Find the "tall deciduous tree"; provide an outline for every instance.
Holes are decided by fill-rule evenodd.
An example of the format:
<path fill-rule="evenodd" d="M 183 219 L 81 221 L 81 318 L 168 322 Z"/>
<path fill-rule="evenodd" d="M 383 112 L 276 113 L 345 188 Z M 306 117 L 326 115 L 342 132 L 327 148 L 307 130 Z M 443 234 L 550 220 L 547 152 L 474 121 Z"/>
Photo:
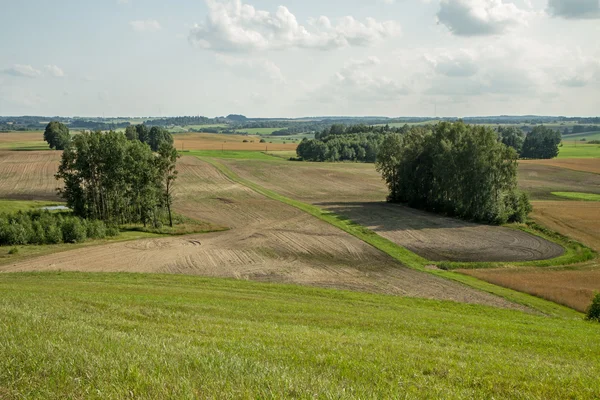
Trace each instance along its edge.
<path fill-rule="evenodd" d="M 68 145 L 71 139 L 69 129 L 67 126 L 62 123 L 55 121 L 51 121 L 46 127 L 43 135 L 44 139 L 49 145 L 51 149 L 64 150 Z"/>
<path fill-rule="evenodd" d="M 500 141 L 506 145 L 513 148 L 519 154 L 522 150 L 525 139 L 525 135 L 523 131 L 519 128 L 515 127 L 506 127 L 502 126 L 498 128 L 498 133 Z"/>
<path fill-rule="evenodd" d="M 521 153 L 521 158 L 538 159 L 548 159 L 555 158 L 559 152 L 559 148 L 562 138 L 560 132 L 544 126 L 537 126 L 526 136 Z"/>
<path fill-rule="evenodd" d="M 531 208 L 526 195 L 517 191 L 517 154 L 515 150 L 499 142 L 496 133 L 489 127 L 464 125 L 461 121 L 457 123 L 440 123 L 431 129 L 421 128 L 413 128 L 401 138 L 388 136 L 384 142 L 378 156 L 377 166 L 389 188 L 389 201 L 405 203 L 412 207 L 475 221 L 498 224 L 516 221 L 522 222 Z"/>

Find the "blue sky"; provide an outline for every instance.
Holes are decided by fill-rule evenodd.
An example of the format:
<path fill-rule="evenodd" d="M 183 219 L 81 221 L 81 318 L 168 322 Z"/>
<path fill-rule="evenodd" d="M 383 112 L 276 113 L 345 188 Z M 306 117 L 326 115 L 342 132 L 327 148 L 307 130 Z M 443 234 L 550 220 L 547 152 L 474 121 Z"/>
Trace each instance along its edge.
<path fill-rule="evenodd" d="M 456 116 L 512 114 L 597 115 L 600 98 L 600 0 L 203 0 L 187 1 L 141 0 L 31 0 L 1 1 L 0 48 L 0 115 L 137 116 L 200 115 L 214 116 L 238 113 L 250 116 L 379 115 L 394 116 L 423 115 Z"/>

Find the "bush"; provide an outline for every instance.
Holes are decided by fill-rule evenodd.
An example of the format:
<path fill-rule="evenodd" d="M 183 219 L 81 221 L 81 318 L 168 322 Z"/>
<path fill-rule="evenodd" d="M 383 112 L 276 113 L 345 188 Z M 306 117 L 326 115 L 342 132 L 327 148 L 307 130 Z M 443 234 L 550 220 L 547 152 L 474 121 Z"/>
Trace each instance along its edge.
<path fill-rule="evenodd" d="M 93 239 L 104 239 L 106 236 L 106 227 L 103 221 L 97 220 L 92 221 L 88 221 L 86 225 L 87 230 L 86 233 L 88 238 Z"/>
<path fill-rule="evenodd" d="M 600 293 L 596 293 L 593 299 L 591 304 L 588 309 L 586 313 L 586 320 L 600 322 Z"/>
<path fill-rule="evenodd" d="M 14 247 L 12 248 L 8 251 L 9 256 L 10 255 L 15 255 L 19 253 L 19 249 L 16 247 Z"/>
<path fill-rule="evenodd" d="M 86 234 L 87 234 L 85 224 L 81 222 L 81 220 L 77 218 L 68 218 L 63 221 L 62 226 L 62 231 L 63 241 L 66 243 L 79 243 L 85 241 L 87 237 Z"/>
<path fill-rule="evenodd" d="M 114 237 L 119 235 L 120 233 L 118 226 L 114 225 L 108 225 L 110 226 L 106 227 L 106 236 L 109 237 Z"/>

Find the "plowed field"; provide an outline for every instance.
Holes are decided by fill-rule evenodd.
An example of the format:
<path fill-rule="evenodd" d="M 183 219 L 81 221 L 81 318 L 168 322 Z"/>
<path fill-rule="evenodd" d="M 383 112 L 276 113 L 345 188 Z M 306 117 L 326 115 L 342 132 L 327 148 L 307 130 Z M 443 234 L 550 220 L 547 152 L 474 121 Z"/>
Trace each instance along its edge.
<path fill-rule="evenodd" d="M 9 199 L 32 200 L 57 200 L 56 189 L 59 185 L 54 176 L 57 170 L 59 164 L 61 153 L 52 151 L 0 151 L 0 198 Z"/>
<path fill-rule="evenodd" d="M 416 210 L 399 205 L 385 203 L 386 187 L 372 164 L 332 164 L 278 163 L 238 160 L 226 160 L 227 165 L 243 177 L 278 192 L 299 200 L 307 201 L 346 217 L 359 224 L 368 227 L 384 237 L 432 261 L 495 261 L 499 262 L 541 260 L 560 256 L 564 250 L 560 246 L 524 232 L 507 228 L 469 223 Z"/>
<path fill-rule="evenodd" d="M 179 164 L 180 176 L 178 197 L 176 203 L 177 210 L 189 216 L 231 227 L 227 232 L 172 238 L 149 239 L 80 249 L 40 257 L 19 263 L 0 266 L 1 271 L 59 270 L 92 271 L 164 272 L 268 281 L 350 289 L 493 305 L 513 308 L 517 306 L 505 300 L 432 275 L 401 267 L 391 258 L 359 240 L 305 213 L 276 201 L 266 199 L 247 188 L 230 181 L 210 165 L 190 157 L 183 157 Z"/>
<path fill-rule="evenodd" d="M 579 171 L 595 173 L 600 175 L 600 158 L 590 158 L 588 159 L 562 159 L 540 160 L 524 160 L 519 162 L 520 164 L 525 165 L 529 164 L 538 165 L 542 165 L 558 167 Z"/>

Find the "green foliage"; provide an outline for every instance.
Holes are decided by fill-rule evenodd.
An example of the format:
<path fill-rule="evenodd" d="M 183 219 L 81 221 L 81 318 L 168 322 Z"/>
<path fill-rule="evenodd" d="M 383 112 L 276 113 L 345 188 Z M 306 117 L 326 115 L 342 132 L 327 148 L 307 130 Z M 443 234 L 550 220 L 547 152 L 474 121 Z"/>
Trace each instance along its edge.
<path fill-rule="evenodd" d="M 119 232 L 109 230 L 102 221 L 90 221 L 74 216 L 63 213 L 51 213 L 47 211 L 31 211 L 0 215 L 0 246 L 29 245 L 41 245 L 65 243 L 80 243 L 88 239 L 100 239 L 110 236 L 117 236 Z"/>
<path fill-rule="evenodd" d="M 172 137 L 163 129 L 154 127 L 148 131 L 144 125 L 139 125 L 135 127 L 139 140 L 128 140 L 124 133 L 116 132 L 85 132 L 75 137 L 71 146 L 63 152 L 61 163 L 56 177 L 64 181 L 64 187 L 60 189 L 60 193 L 77 216 L 88 219 L 97 219 L 113 224 L 140 223 L 159 224 L 158 217 L 162 209 L 169 210 L 172 202 L 172 185 L 176 174 L 175 165 L 177 153 L 172 144 Z M 158 154 L 154 154 L 149 144 L 143 143 L 145 139 L 153 145 L 158 144 Z M 133 129 L 129 129 L 129 137 L 133 137 Z"/>
<path fill-rule="evenodd" d="M 71 139 L 70 137 L 69 128 L 61 122 L 53 121 L 46 126 L 44 133 L 44 139 L 49 145 L 51 149 L 64 150 L 69 144 Z"/>
<path fill-rule="evenodd" d="M 297 154 L 299 158 L 308 161 L 315 161 L 319 162 L 326 161 L 332 162 L 341 161 L 375 162 L 378 153 L 381 147 L 381 144 L 387 135 L 395 133 L 405 133 L 408 129 L 408 125 L 401 128 L 391 128 L 387 125 L 383 126 L 375 126 L 359 125 L 347 126 L 335 124 L 330 127 L 315 135 L 315 139 L 303 139 L 297 149 Z"/>
<path fill-rule="evenodd" d="M 600 194 L 587 193 L 571 192 L 552 192 L 552 195 L 565 198 L 574 200 L 587 201 L 600 201 Z"/>
<path fill-rule="evenodd" d="M 87 230 L 85 224 L 86 223 L 82 223 L 82 219 L 70 217 L 64 219 L 62 223 L 61 228 L 63 236 L 63 241 L 66 243 L 79 243 L 84 242 L 87 238 Z"/>
<path fill-rule="evenodd" d="M 593 299 L 591 304 L 588 309 L 586 313 L 586 320 L 600 322 L 600 293 L 596 293 Z"/>
<path fill-rule="evenodd" d="M 500 141 L 507 146 L 513 148 L 518 154 L 522 150 L 525 139 L 525 135 L 523 131 L 519 128 L 512 126 L 501 126 L 497 129 Z"/>
<path fill-rule="evenodd" d="M 549 159 L 557 157 L 559 153 L 559 147 L 562 137 L 560 132 L 541 125 L 543 126 L 537 126 L 526 136 L 521 153 L 520 154 L 521 158 L 534 159 Z"/>
<path fill-rule="evenodd" d="M 468 125 L 461 122 L 453 123 L 443 122 L 430 129 L 424 128 L 413 128 L 402 136 L 390 135 L 384 140 L 377 161 L 377 170 L 381 173 L 389 188 L 388 201 L 405 203 L 412 207 L 469 220 L 495 224 L 502 224 L 508 222 L 523 222 L 531 210 L 527 196 L 517 191 L 517 153 L 497 140 L 497 134 L 491 128 Z"/>
<path fill-rule="evenodd" d="M 19 253 L 19 251 L 18 247 L 14 247 L 10 249 L 8 253 L 10 255 L 15 255 Z"/>

